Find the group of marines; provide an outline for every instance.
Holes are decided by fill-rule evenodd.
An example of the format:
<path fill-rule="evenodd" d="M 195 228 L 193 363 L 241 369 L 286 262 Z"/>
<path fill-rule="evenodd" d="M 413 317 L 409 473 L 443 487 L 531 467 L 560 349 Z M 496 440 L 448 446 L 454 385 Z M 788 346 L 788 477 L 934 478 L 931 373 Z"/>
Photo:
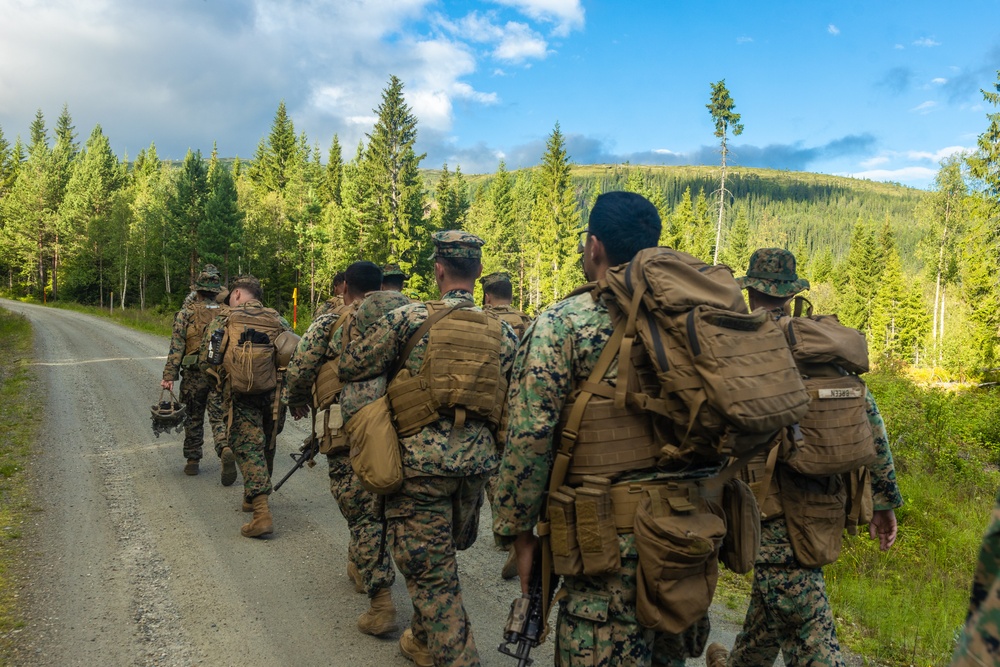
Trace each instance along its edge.
<path fill-rule="evenodd" d="M 346 569 L 358 592 L 367 593 L 371 607 L 357 619 L 360 632 L 381 637 L 397 630 L 391 591 L 396 569 L 404 576 L 412 605 L 411 621 L 398 640 L 402 653 L 417 665 L 479 665 L 479 654 L 462 599 L 455 553 L 474 543 L 484 497 L 490 500 L 495 543 L 510 552 L 502 575 L 519 577 L 525 595 L 538 547 L 537 527 L 543 508 L 567 410 L 596 367 L 605 369 L 601 382 L 616 385 L 618 364 L 597 365 L 616 328 L 609 306 L 584 289 L 542 311 L 534 321 L 511 307 L 511 280 L 504 272 L 481 277 L 483 241 L 470 233 L 456 230 L 434 233 L 434 277 L 441 296 L 436 302 L 415 302 L 399 292 L 406 277 L 398 266 L 356 262 L 334 280 L 335 296 L 320 306 L 282 369 L 283 381 L 270 393 L 250 396 L 233 391 L 224 373 L 205 364 L 211 337 L 235 311 L 274 318 L 277 331 L 290 329 L 277 313 L 261 305 L 261 283 L 251 276 L 238 276 L 225 291 L 215 268 L 207 265 L 193 286 L 195 297 L 177 314 L 162 386 L 169 390 L 183 368 L 181 398 L 192 416 L 184 439 L 185 474 L 198 475 L 206 404 L 224 486 L 235 483 L 237 466 L 244 480 L 243 509 L 254 514 L 240 532 L 254 538 L 274 532 L 268 500 L 275 439 L 287 407 L 294 419 L 311 418 L 313 434 L 328 462 L 330 487 L 351 531 Z M 710 628 L 707 614 L 679 634 L 644 628 L 636 614 L 638 551 L 629 528 L 617 532 L 620 567 L 612 574 L 564 576 L 556 597 L 555 660 L 558 665 L 678 665 L 705 652 Z M 796 561 L 780 514 L 764 521 L 747 620 L 731 652 L 716 643 L 707 648 L 709 665 L 751 666 L 772 664 L 780 650 L 787 665 L 844 665 L 820 568 L 806 568 Z M 609 191 L 596 199 L 578 249 L 587 281 L 600 281 L 612 268 L 657 245 L 662 225 L 655 207 L 639 194 Z M 381 497 L 364 489 L 351 465 L 349 441 L 343 428 L 361 408 L 388 393 L 396 416 L 403 470 L 402 487 Z M 796 274 L 794 255 L 782 249 L 761 249 L 753 255 L 747 275 L 739 279 L 752 304 L 781 317 L 789 300 L 810 285 Z M 887 551 L 897 536 L 894 509 L 902 504 L 882 419 L 868 393 L 868 415 L 876 440 L 878 460 L 871 468 L 874 507 L 869 533 Z M 640 482 L 698 472 L 645 464 L 615 472 L 616 480 Z M 427 398 L 440 390 L 462 396 L 449 410 Z M 462 326 L 441 333 L 452 314 L 461 313 Z M 473 292 L 478 279 L 484 291 L 483 308 L 475 306 Z M 471 360 L 477 360 L 476 382 L 462 380 Z"/>

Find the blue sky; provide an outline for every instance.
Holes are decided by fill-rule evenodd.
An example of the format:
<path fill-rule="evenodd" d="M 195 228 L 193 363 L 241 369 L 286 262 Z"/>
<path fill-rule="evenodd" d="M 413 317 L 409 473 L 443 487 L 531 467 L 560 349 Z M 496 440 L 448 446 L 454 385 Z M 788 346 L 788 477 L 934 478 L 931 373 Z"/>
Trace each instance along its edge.
<path fill-rule="evenodd" d="M 716 164 L 719 156 L 707 104 L 712 82 L 725 79 L 746 130 L 730 144 L 735 165 L 838 174 L 930 187 L 942 157 L 973 146 L 988 122 L 980 88 L 992 88 L 1000 68 L 1000 2 L 724 2 L 544 0 L 437 1 L 423 0 L 166 0 L 4 0 L 0 20 L 0 128 L 9 142 L 26 137 L 35 112 L 41 108 L 50 129 L 66 103 L 82 143 L 99 122 L 118 154 L 132 156 L 154 141 L 161 157 L 181 159 L 190 147 L 208 154 L 215 140 L 222 156 L 250 157 L 268 130 L 279 102 L 284 100 L 297 129 L 319 145 L 324 158 L 335 132 L 349 158 L 374 121 L 374 112 L 391 73 L 404 81 L 404 93 L 418 120 L 418 149 L 427 154 L 423 167 L 460 166 L 465 173 L 492 173 L 502 158 L 510 169 L 537 164 L 556 121 L 566 137 L 569 155 L 575 163 Z"/>

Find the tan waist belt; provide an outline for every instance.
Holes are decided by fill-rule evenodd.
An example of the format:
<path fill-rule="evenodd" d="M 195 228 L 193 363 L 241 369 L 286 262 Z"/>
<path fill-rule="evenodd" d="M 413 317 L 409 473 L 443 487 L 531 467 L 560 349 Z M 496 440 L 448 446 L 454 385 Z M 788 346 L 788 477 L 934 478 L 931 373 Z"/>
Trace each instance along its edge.
<path fill-rule="evenodd" d="M 721 502 L 722 490 L 706 484 L 707 480 L 657 480 L 638 482 L 623 482 L 611 486 L 610 495 L 616 528 L 619 533 L 633 533 L 635 513 L 647 489 L 657 488 L 659 495 L 680 510 L 692 505 L 697 498 L 708 498 L 717 503 Z"/>

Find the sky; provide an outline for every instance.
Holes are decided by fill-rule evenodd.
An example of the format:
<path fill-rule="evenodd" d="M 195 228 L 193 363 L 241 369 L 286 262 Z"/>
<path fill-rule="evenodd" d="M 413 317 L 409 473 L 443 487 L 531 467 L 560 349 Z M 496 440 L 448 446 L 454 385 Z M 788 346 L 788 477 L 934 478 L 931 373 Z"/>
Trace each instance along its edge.
<path fill-rule="evenodd" d="M 335 133 L 348 160 L 369 131 L 391 75 L 402 79 L 405 99 L 418 120 L 417 148 L 424 168 L 459 167 L 466 174 L 493 173 L 502 159 L 509 170 L 538 164 L 557 122 L 573 163 L 719 164 L 719 146 L 708 109 L 712 83 L 724 79 L 745 130 L 730 139 L 731 165 L 844 175 L 930 188 L 943 157 L 973 148 L 996 108 L 984 103 L 980 89 L 994 90 L 1000 65 L 1000 4 L 997 0 L 728 2 L 661 0 L 0 0 L 0 129 L 11 145 L 18 135 L 27 143 L 31 122 L 40 109 L 51 132 L 65 104 L 82 144 L 98 123 L 121 158 L 154 144 L 162 159 L 182 159 L 189 149 L 209 155 L 215 142 L 221 157 L 251 158 L 283 100 L 296 129 L 326 156 Z"/>

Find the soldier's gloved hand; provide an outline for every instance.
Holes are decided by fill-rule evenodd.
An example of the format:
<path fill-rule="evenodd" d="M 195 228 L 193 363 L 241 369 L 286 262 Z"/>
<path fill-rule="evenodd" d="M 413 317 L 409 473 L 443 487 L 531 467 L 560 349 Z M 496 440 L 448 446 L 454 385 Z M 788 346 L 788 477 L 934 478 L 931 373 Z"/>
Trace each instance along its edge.
<path fill-rule="evenodd" d="M 162 380 L 161 383 L 161 388 L 170 391 L 172 391 L 173 383 L 173 381 L 167 380 Z"/>
<path fill-rule="evenodd" d="M 897 523 L 895 515 L 892 509 L 874 511 L 869 526 L 869 534 L 872 539 L 878 539 L 881 551 L 886 551 L 894 544 L 897 534 Z"/>

